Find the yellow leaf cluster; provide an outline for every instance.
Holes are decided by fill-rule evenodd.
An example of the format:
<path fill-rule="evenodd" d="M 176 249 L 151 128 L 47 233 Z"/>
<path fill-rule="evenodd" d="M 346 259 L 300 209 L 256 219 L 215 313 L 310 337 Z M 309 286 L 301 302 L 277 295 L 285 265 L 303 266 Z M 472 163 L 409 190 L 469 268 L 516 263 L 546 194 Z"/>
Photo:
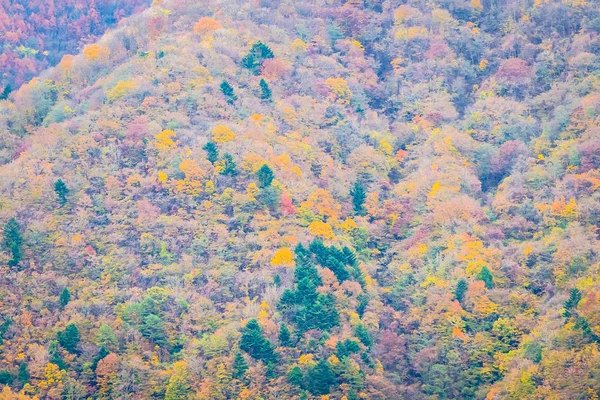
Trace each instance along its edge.
<path fill-rule="evenodd" d="M 131 81 L 122 81 L 120 80 L 112 89 L 107 92 L 107 99 L 112 102 L 121 98 L 125 96 L 127 93 L 136 88 L 136 83 Z"/>
<path fill-rule="evenodd" d="M 160 171 L 159 171 L 157 175 L 158 182 L 162 183 L 166 183 L 168 179 L 168 174 L 164 172 Z"/>
<path fill-rule="evenodd" d="M 83 49 L 83 53 L 86 59 L 90 60 L 103 59 L 107 59 L 110 54 L 110 50 L 107 48 L 98 44 L 92 44 L 87 46 Z"/>
<path fill-rule="evenodd" d="M 334 239 L 335 235 L 332 228 L 330 224 L 319 221 L 315 221 L 310 224 L 308 228 L 310 233 L 316 236 L 329 240 Z"/>
<path fill-rule="evenodd" d="M 190 179 L 197 180 L 201 179 L 205 174 L 205 173 L 198 165 L 195 161 L 187 159 L 182 161 L 179 167 L 181 171 L 185 174 L 186 178 Z"/>
<path fill-rule="evenodd" d="M 288 247 L 284 247 L 277 250 L 270 262 L 273 266 L 294 266 L 293 253 Z"/>
<path fill-rule="evenodd" d="M 218 125 L 212 130 L 213 136 L 213 141 L 217 143 L 224 143 L 229 142 L 234 140 L 236 136 L 234 132 L 228 127 L 223 125 Z"/>
<path fill-rule="evenodd" d="M 329 78 L 324 82 L 327 86 L 336 97 L 339 100 L 344 104 L 349 104 L 352 97 L 352 93 L 345 79 L 341 78 Z"/>
<path fill-rule="evenodd" d="M 163 131 L 155 136 L 156 141 L 155 145 L 158 150 L 167 150 L 175 148 L 177 143 L 172 139 L 176 137 L 175 132 L 169 129 Z"/>

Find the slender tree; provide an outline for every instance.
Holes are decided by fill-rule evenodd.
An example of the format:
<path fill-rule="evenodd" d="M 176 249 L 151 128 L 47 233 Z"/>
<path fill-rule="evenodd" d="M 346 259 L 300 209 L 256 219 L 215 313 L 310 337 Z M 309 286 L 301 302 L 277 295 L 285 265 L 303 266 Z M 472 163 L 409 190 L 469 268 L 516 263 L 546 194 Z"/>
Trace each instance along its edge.
<path fill-rule="evenodd" d="M 7 223 L 4 228 L 4 237 L 2 245 L 3 249 L 11 253 L 12 259 L 8 263 L 9 266 L 14 267 L 18 265 L 22 257 L 21 249 L 23 241 L 20 231 L 20 227 L 18 223 L 15 218 L 11 218 Z"/>

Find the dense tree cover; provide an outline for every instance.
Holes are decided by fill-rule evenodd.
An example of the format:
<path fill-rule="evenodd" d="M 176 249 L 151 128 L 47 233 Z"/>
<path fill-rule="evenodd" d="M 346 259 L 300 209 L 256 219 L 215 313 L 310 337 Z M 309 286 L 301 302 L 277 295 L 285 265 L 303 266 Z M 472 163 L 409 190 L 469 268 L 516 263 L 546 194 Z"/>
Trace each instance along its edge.
<path fill-rule="evenodd" d="M 83 43 L 88 42 L 101 35 L 123 18 L 149 7 L 151 0 L 131 0 L 123 1 L 103 0 L 16 0 L 0 2 L 0 68 L 3 72 L 0 78 L 0 99 L 6 99 L 11 91 L 35 76 L 49 66 L 56 65 L 65 54 L 76 54 Z"/>
<path fill-rule="evenodd" d="M 156 0 L 148 10 L 123 20 L 117 28 L 0 101 L 0 217 L 2 241 L 0 260 L 0 398 L 103 398 L 278 399 L 411 399 L 596 398 L 600 393 L 600 287 L 599 230 L 600 203 L 599 80 L 600 11 L 594 2 L 553 0 L 496 2 L 492 1 L 210 1 Z"/>

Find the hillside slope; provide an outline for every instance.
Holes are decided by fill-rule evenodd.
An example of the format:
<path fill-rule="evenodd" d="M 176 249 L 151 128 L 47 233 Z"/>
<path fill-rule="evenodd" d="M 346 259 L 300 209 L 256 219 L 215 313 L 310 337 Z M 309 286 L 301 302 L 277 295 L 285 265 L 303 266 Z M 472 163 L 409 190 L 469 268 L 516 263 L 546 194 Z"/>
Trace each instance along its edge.
<path fill-rule="evenodd" d="M 0 378 L 9 399 L 15 393 L 38 398 L 293 399 L 413 399 L 596 398 L 600 393 L 600 289 L 599 274 L 600 182 L 599 89 L 600 11 L 595 2 L 575 1 L 354 1 L 171 1 L 155 1 L 151 8 L 128 19 L 77 56 L 67 57 L 0 103 L 0 221 L 4 227 L 0 282 Z"/>

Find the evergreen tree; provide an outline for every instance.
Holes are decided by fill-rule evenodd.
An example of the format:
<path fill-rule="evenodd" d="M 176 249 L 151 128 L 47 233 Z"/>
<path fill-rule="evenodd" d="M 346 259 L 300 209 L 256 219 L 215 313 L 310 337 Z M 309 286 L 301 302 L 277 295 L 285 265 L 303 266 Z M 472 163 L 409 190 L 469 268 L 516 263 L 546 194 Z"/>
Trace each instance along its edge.
<path fill-rule="evenodd" d="M 272 100 L 272 92 L 267 82 L 263 79 L 261 79 L 260 82 L 261 94 L 260 99 L 269 102 Z"/>
<path fill-rule="evenodd" d="M 221 90 L 228 104 L 233 105 L 234 103 L 238 98 L 235 94 L 233 87 L 225 80 L 224 79 L 220 85 Z"/>
<path fill-rule="evenodd" d="M 215 142 L 211 141 L 209 141 L 204 145 L 203 150 L 205 150 L 207 154 L 207 160 L 213 164 L 213 165 L 217 162 L 219 157 L 219 153 L 218 148 Z"/>
<path fill-rule="evenodd" d="M 281 323 L 280 329 L 279 336 L 278 338 L 281 345 L 282 346 L 288 347 L 292 347 L 293 345 L 290 332 L 286 324 L 285 323 Z"/>
<path fill-rule="evenodd" d="M 7 84 L 2 91 L 2 92 L 0 95 L 0 100 L 6 100 L 12 91 L 12 86 L 9 84 Z"/>
<path fill-rule="evenodd" d="M 64 308 L 69 302 L 71 298 L 71 296 L 70 292 L 66 286 L 61 293 L 60 298 L 60 302 L 61 308 Z"/>
<path fill-rule="evenodd" d="M 274 347 L 269 340 L 263 337 L 262 331 L 256 319 L 251 319 L 243 329 L 240 344 L 240 348 L 254 358 L 258 360 L 262 360 L 268 366 L 272 367 L 277 360 L 277 355 L 274 351 Z"/>
<path fill-rule="evenodd" d="M 360 347 L 358 343 L 354 340 L 350 339 L 345 340 L 336 342 L 336 347 L 337 355 L 340 359 L 346 357 L 351 354 L 356 353 L 360 351 Z"/>
<path fill-rule="evenodd" d="M 249 367 L 243 355 L 239 352 L 235 355 L 233 362 L 232 369 L 232 377 L 239 380 L 243 379 L 245 374 Z"/>
<path fill-rule="evenodd" d="M 14 377 L 12 373 L 9 371 L 5 369 L 1 370 L 0 371 L 0 385 L 12 385 L 14 381 Z"/>
<path fill-rule="evenodd" d="M 271 185 L 274 178 L 274 174 L 272 170 L 267 164 L 263 164 L 256 174 L 258 181 L 258 186 L 263 189 Z"/>
<path fill-rule="evenodd" d="M 154 343 L 162 347 L 167 346 L 167 336 L 164 328 L 164 324 L 161 318 L 155 314 L 151 314 L 143 317 L 142 323 L 140 327 L 140 331 L 143 336 L 147 338 Z"/>
<path fill-rule="evenodd" d="M 223 165 L 223 169 L 220 173 L 223 175 L 235 176 L 237 175 L 236 164 L 234 160 L 232 155 L 228 153 L 225 153 L 222 160 Z"/>
<path fill-rule="evenodd" d="M 21 249 L 23 241 L 20 231 L 20 227 L 18 223 L 15 218 L 11 218 L 7 223 L 4 228 L 4 238 L 2 244 L 3 249 L 10 252 L 12 256 L 12 258 L 8 263 L 9 266 L 14 267 L 18 265 L 22 257 Z"/>
<path fill-rule="evenodd" d="M 66 370 L 67 366 L 60 354 L 57 341 L 51 341 L 48 348 L 49 360 L 49 362 L 54 364 L 58 366 L 60 370 Z"/>
<path fill-rule="evenodd" d="M 350 190 L 350 195 L 351 193 L 354 212 L 358 215 L 362 215 L 365 213 L 364 204 L 366 197 L 366 192 L 364 187 L 360 182 L 356 182 L 353 189 Z"/>
<path fill-rule="evenodd" d="M 454 293 L 455 299 L 461 303 L 463 302 L 464 296 L 466 293 L 468 289 L 468 284 L 466 280 L 461 278 L 457 283 Z"/>
<path fill-rule="evenodd" d="M 100 361 L 108 355 L 111 353 L 106 349 L 107 348 L 103 345 L 102 345 L 99 350 L 98 354 L 93 359 L 91 368 L 94 372 L 95 371 L 97 366 Z"/>
<path fill-rule="evenodd" d="M 69 190 L 66 185 L 62 180 L 63 179 L 59 179 L 55 182 L 54 189 L 54 190 L 58 197 L 58 201 L 61 206 L 64 206 L 67 202 L 67 196 L 69 192 Z"/>
<path fill-rule="evenodd" d="M 329 393 L 330 386 L 334 384 L 336 380 L 333 372 L 328 361 L 326 360 L 321 360 L 313 367 L 308 369 L 306 381 L 307 383 L 307 389 L 314 395 L 325 395 Z"/>
<path fill-rule="evenodd" d="M 289 372 L 288 377 L 288 381 L 293 385 L 298 386 L 300 387 L 303 383 L 303 373 L 300 367 L 296 366 Z"/>
<path fill-rule="evenodd" d="M 250 52 L 242 59 L 242 66 L 247 69 L 248 69 L 255 75 L 259 75 L 261 70 L 262 64 L 266 59 L 270 59 L 274 58 L 274 55 L 270 48 L 261 42 L 259 41 L 252 45 Z"/>
<path fill-rule="evenodd" d="M 361 324 L 356 327 L 355 331 L 355 335 L 365 346 L 370 347 L 371 347 L 373 343 L 369 333 L 367 329 L 364 325 Z"/>
<path fill-rule="evenodd" d="M 30 376 L 30 374 L 28 370 L 28 364 L 25 362 L 21 362 L 19 366 L 19 368 L 17 378 L 21 385 L 22 386 L 29 382 Z"/>
<path fill-rule="evenodd" d="M 78 345 L 80 341 L 80 336 L 79 331 L 77 327 L 74 323 L 69 323 L 63 331 L 59 331 L 57 334 L 58 343 L 66 350 L 71 353 L 76 353 Z"/>
<path fill-rule="evenodd" d="M 576 308 L 581 300 L 582 299 L 582 295 L 579 289 L 573 287 L 570 291 L 570 295 L 568 300 L 565 303 L 564 309 L 563 310 L 562 315 L 567 318 L 570 318 L 572 314 L 572 310 L 576 309 Z"/>
<path fill-rule="evenodd" d="M 493 287 L 493 276 L 487 266 L 483 266 L 483 267 L 479 274 L 477 278 L 485 283 L 486 288 L 488 289 L 492 289 Z"/>

